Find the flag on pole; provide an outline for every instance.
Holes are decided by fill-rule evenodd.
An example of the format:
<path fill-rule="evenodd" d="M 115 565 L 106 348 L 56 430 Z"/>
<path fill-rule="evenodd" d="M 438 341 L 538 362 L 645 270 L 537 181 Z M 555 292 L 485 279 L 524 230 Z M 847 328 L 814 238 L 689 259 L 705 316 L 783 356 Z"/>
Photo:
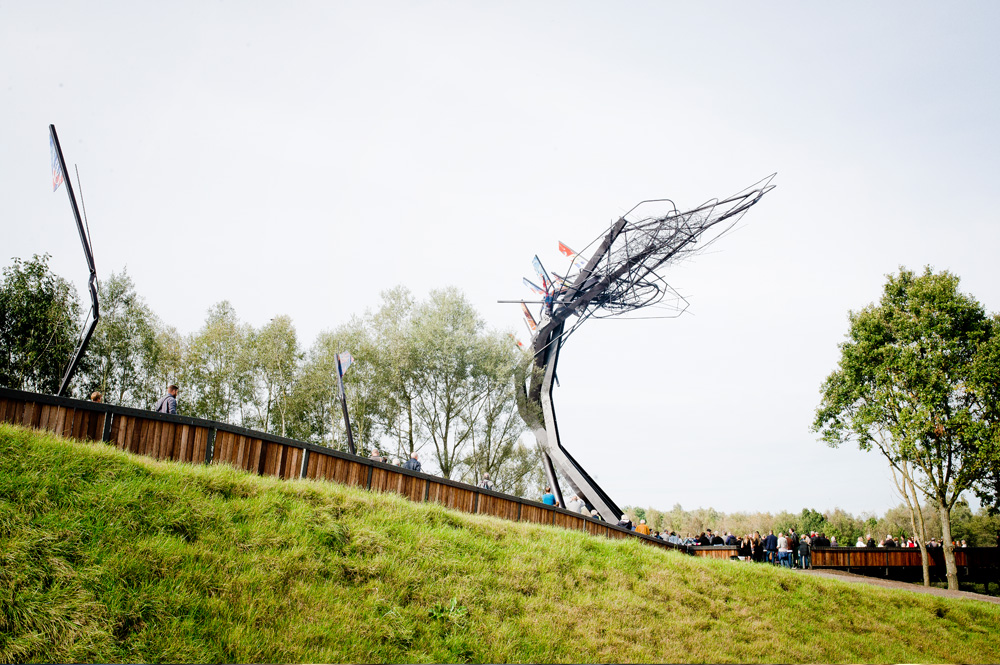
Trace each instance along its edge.
<path fill-rule="evenodd" d="M 524 302 L 522 302 L 522 309 L 526 320 L 531 331 L 536 331 L 537 327 L 537 323 Z"/>
<path fill-rule="evenodd" d="M 344 352 L 337 354 L 339 362 L 341 378 L 346 373 L 349 367 L 353 364 L 354 360 L 352 356 L 349 352 Z"/>
<path fill-rule="evenodd" d="M 540 295 L 546 295 L 546 290 L 530 281 L 525 278 L 523 278 L 524 285 L 534 292 Z"/>
<path fill-rule="evenodd" d="M 548 291 L 551 283 L 551 280 L 537 256 L 535 255 L 532 262 L 533 267 L 542 281 L 542 285 L 546 292 Z"/>
<path fill-rule="evenodd" d="M 559 251 L 564 255 L 572 259 L 574 268 L 581 269 L 586 265 L 586 263 L 583 258 L 566 245 L 559 240 Z"/>
<path fill-rule="evenodd" d="M 52 135 L 50 133 L 50 147 L 52 168 L 53 188 L 54 193 L 57 189 L 63 183 L 64 179 L 63 171 Z"/>

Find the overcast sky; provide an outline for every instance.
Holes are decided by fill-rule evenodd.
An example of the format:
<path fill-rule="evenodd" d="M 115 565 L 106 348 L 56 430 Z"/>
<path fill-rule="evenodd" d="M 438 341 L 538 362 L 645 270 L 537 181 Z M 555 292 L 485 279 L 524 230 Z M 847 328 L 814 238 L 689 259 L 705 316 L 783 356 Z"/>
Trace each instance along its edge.
<path fill-rule="evenodd" d="M 126 269 L 156 314 L 186 334 L 199 329 L 211 304 L 228 299 L 243 319 L 258 327 L 279 313 L 291 316 L 303 344 L 379 302 L 379 292 L 402 283 L 423 299 L 432 288 L 458 285 L 492 326 L 525 335 L 518 308 L 495 301 L 531 296 L 521 285 L 535 255 L 556 264 L 558 240 L 582 248 L 638 200 L 667 197 L 683 208 L 730 194 L 776 171 L 775 188 L 708 252 L 662 275 L 692 303 L 688 314 L 673 320 L 587 322 L 564 346 L 555 401 L 563 443 L 620 505 L 712 507 L 729 512 L 843 508 L 857 514 L 898 505 L 886 466 L 876 454 L 827 447 L 809 430 L 823 380 L 835 367 L 849 312 L 878 299 L 886 276 L 900 267 L 950 269 L 989 311 L 1000 311 L 997 223 L 993 197 L 999 177 L 1000 4 L 989 2 L 692 3 L 505 2 L 0 2 L 0 263 L 49 251 L 53 269 L 85 289 L 86 268 L 64 191 L 52 194 L 47 125 L 56 124 L 68 163 L 79 165 L 99 275 Z"/>

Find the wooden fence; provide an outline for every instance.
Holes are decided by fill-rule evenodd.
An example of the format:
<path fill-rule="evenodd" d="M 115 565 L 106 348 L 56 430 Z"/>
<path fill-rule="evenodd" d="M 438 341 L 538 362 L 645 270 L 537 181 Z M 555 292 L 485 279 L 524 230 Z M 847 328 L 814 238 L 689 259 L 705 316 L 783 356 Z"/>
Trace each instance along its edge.
<path fill-rule="evenodd" d="M 514 521 L 553 525 L 611 538 L 635 537 L 648 544 L 662 548 L 686 551 L 685 547 L 640 534 L 563 509 L 382 463 L 315 445 L 206 420 L 18 391 L 0 388 L 0 421 L 48 431 L 73 439 L 102 441 L 133 453 L 164 460 L 210 464 L 228 464 L 252 473 L 288 479 L 301 478 L 330 481 L 376 491 L 397 493 L 415 502 L 433 502 L 463 512 L 487 515 Z"/>
<path fill-rule="evenodd" d="M 915 578 L 922 577 L 921 557 L 919 548 L 874 548 L 832 547 L 828 548 L 813 548 L 811 552 L 811 566 L 816 569 L 833 568 L 867 575 L 898 578 Z M 1000 581 L 1000 548 L 993 547 L 955 548 L 956 565 L 960 578 L 967 580 Z M 730 559 L 737 556 L 737 548 L 730 546 L 695 546 L 688 549 L 695 556 L 720 559 Z M 942 549 L 928 549 L 930 571 L 933 577 L 945 577 L 944 553 Z"/>

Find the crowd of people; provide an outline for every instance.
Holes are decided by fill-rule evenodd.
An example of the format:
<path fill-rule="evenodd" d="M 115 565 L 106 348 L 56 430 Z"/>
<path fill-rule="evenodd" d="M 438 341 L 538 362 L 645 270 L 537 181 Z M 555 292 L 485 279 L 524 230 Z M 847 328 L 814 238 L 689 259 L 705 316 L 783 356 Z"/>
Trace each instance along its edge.
<path fill-rule="evenodd" d="M 736 558 L 742 561 L 765 562 L 792 568 L 810 568 L 813 547 L 840 547 L 834 536 L 828 537 L 822 531 L 799 535 L 791 528 L 776 535 L 771 531 L 763 537 L 758 530 L 740 538 L 727 531 L 723 536 L 708 529 L 698 536 L 688 535 L 682 538 L 674 531 L 667 532 L 651 531 L 643 518 L 635 526 L 627 515 L 623 515 L 617 525 L 673 544 L 687 546 L 725 546 L 736 547 Z M 866 538 L 859 537 L 853 546 L 861 548 L 918 548 L 918 543 L 913 539 L 900 536 L 898 540 L 890 534 L 878 542 L 869 533 Z M 933 538 L 926 543 L 929 549 L 942 547 L 944 543 Z M 953 542 L 955 548 L 967 547 L 966 540 Z M 998 534 L 998 546 L 1000 546 L 1000 534 Z"/>

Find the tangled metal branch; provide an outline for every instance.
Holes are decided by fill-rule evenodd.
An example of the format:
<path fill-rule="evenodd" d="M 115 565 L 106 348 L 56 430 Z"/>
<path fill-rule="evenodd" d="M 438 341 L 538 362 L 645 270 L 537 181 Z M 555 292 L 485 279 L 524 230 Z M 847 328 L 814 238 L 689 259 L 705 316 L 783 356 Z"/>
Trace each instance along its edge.
<path fill-rule="evenodd" d="M 598 318 L 617 317 L 664 304 L 676 315 L 686 308 L 687 302 L 669 286 L 659 271 L 705 249 L 735 225 L 746 211 L 772 189 L 772 175 L 723 200 L 713 200 L 682 213 L 669 199 L 643 201 L 624 215 L 582 252 L 574 255 L 574 265 L 578 265 L 579 257 L 590 253 L 590 258 L 577 274 L 562 278 L 555 284 L 543 278 L 543 307 L 537 326 L 525 307 L 534 334 L 532 340 L 535 370 L 520 387 L 519 404 L 522 417 L 532 430 L 543 451 L 545 470 L 557 498 L 565 507 L 555 472 L 556 466 L 588 508 L 595 509 L 608 521 L 617 521 L 621 513 L 619 508 L 560 443 L 551 392 L 560 349 L 569 335 L 591 316 Z M 577 315 L 578 319 L 567 331 L 567 318 Z M 560 251 L 572 255 L 564 245 Z"/>

